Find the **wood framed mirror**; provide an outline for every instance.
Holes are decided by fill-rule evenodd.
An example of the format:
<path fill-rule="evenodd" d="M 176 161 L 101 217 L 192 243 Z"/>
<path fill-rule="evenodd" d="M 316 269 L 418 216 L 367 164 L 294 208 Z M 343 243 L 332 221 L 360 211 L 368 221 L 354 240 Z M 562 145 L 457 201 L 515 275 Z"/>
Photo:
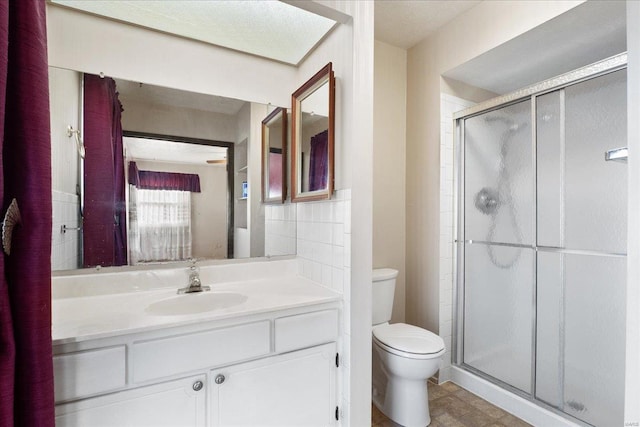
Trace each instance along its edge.
<path fill-rule="evenodd" d="M 275 108 L 262 122 L 262 199 L 263 203 L 285 203 L 287 192 L 286 184 L 287 160 L 287 110 L 283 108 Z"/>
<path fill-rule="evenodd" d="M 333 193 L 334 185 L 334 143 L 335 99 L 335 80 L 331 62 L 329 63 L 292 94 L 292 151 L 291 198 L 293 202 L 329 199 Z"/>

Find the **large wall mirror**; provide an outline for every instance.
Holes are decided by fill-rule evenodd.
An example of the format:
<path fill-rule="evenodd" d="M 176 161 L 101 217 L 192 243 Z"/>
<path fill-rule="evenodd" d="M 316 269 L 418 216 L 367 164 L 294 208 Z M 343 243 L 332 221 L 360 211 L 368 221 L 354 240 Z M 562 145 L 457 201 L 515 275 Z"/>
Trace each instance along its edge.
<path fill-rule="evenodd" d="M 287 163 L 287 144 L 288 138 L 287 113 L 286 109 L 280 108 L 275 108 L 262 122 L 262 197 L 263 203 L 284 203 L 287 195 L 286 181 Z"/>
<path fill-rule="evenodd" d="M 334 186 L 334 125 L 335 103 L 335 80 L 331 63 L 329 63 L 295 92 L 292 96 L 292 173 L 291 181 L 292 189 L 292 201 L 296 202 L 326 199 L 331 197 Z"/>
<path fill-rule="evenodd" d="M 269 253 L 274 241 L 280 241 L 279 231 L 283 224 L 274 224 L 265 217 L 261 191 L 261 124 L 270 107 L 247 101 L 190 92 L 119 79 L 102 78 L 67 69 L 50 67 L 53 197 L 52 270 L 66 270 L 87 267 L 165 263 L 190 259 L 223 259 L 295 254 L 295 244 L 288 244 L 288 252 Z M 99 120 L 93 131 L 89 132 L 91 112 L 87 110 L 92 85 L 105 86 L 113 85 L 114 93 L 121 106 L 120 129 Z M 275 136 L 279 132 L 286 134 L 285 109 L 281 114 L 283 130 L 274 130 L 273 149 L 280 148 Z M 93 139 L 103 140 L 107 160 L 96 157 L 98 149 Z M 111 146 L 112 136 L 119 132 L 123 135 L 121 146 Z M 120 187 L 124 193 L 116 197 L 110 187 Z M 91 193 L 85 191 L 89 183 L 99 190 Z M 85 144 L 85 159 L 80 156 L 80 144 Z M 295 216 L 287 219 L 295 227 Z M 281 193 L 286 194 L 283 180 Z"/>

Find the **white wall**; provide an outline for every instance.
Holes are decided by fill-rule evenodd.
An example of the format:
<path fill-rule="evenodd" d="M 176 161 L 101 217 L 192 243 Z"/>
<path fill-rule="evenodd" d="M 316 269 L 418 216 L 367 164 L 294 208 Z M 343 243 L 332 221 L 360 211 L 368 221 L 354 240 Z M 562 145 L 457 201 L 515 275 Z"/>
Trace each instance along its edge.
<path fill-rule="evenodd" d="M 264 206 L 261 202 L 262 194 L 261 190 L 262 180 L 262 128 L 261 122 L 268 114 L 266 105 L 251 103 L 250 108 L 250 133 L 248 149 L 248 192 L 249 214 L 250 248 L 250 257 L 260 257 L 265 255 L 264 251 L 265 247 L 265 217 Z"/>
<path fill-rule="evenodd" d="M 122 119 L 122 130 L 158 134 L 163 135 L 205 139 L 219 141 L 234 142 L 236 125 L 236 120 L 235 116 L 193 109 L 146 103 L 120 96 L 120 100 L 123 106 Z"/>
<path fill-rule="evenodd" d="M 406 111 L 407 51 L 376 40 L 374 56 L 374 91 L 373 170 L 373 268 L 396 268 L 399 272 L 396 282 L 392 322 L 405 322 L 405 279 L 406 267 L 405 263 L 406 235 Z"/>
<path fill-rule="evenodd" d="M 249 140 L 251 136 L 250 124 L 251 116 L 251 109 L 249 104 L 245 104 L 238 112 L 236 116 L 236 132 L 234 140 L 235 144 L 234 159 L 234 190 L 233 194 L 234 212 L 234 258 L 243 258 L 250 257 L 250 235 L 248 227 L 249 221 L 249 204 L 248 199 L 241 198 L 242 192 L 242 185 L 244 181 L 248 181 L 248 168 L 243 169 L 248 163 Z M 249 187 L 249 191 L 253 190 Z"/>
<path fill-rule="evenodd" d="M 81 112 L 79 107 L 81 98 L 81 74 L 76 72 L 57 68 L 49 67 L 51 126 L 52 172 L 52 200 L 53 214 L 52 237 L 52 270 L 76 269 L 80 267 L 82 260 L 80 252 L 82 235 L 80 231 L 73 231 L 61 232 L 62 225 L 73 228 L 80 227 L 80 207 L 76 187 L 79 183 L 78 153 L 75 136 L 69 137 L 67 133 L 67 126 L 71 125 L 75 131 L 81 128 Z"/>
<path fill-rule="evenodd" d="M 406 312 L 407 322 L 438 332 L 440 325 L 440 209 L 440 135 L 441 129 L 440 92 L 450 90 L 448 83 L 440 76 L 447 71 L 543 23 L 581 3 L 581 1 L 540 2 L 534 1 L 506 2 L 484 1 L 447 24 L 430 37 L 408 51 L 407 132 L 407 302 Z"/>
<path fill-rule="evenodd" d="M 308 220 L 308 227 L 313 230 L 328 219 L 323 212 L 330 211 L 343 203 L 345 220 L 343 249 L 344 261 L 344 280 L 341 284 L 344 290 L 345 307 L 343 325 L 346 338 L 341 346 L 343 395 L 340 407 L 342 425 L 370 425 L 371 390 L 371 295 L 372 243 L 373 86 L 373 2 L 328 1 L 296 2 L 306 8 L 323 9 L 329 8 L 340 13 L 339 19 L 348 18 L 299 66 L 298 85 L 302 84 L 329 61 L 333 63 L 336 79 L 336 176 L 335 181 L 336 195 L 332 201 L 298 204 L 299 225 L 302 217 Z M 312 254 L 309 260 L 323 265 L 323 254 Z M 305 261 L 301 261 L 301 270 L 304 274 Z M 332 282 L 332 286 L 340 286 L 339 282 Z"/>
<path fill-rule="evenodd" d="M 47 32 L 49 65 L 95 74 L 102 72 L 107 76 L 184 90 L 245 100 L 260 103 L 287 106 L 290 102 L 290 94 L 296 89 L 297 71 L 295 67 L 203 43 L 112 21 L 47 3 Z"/>
<path fill-rule="evenodd" d="M 235 160 L 234 193 L 236 232 L 234 236 L 234 253 L 236 258 L 247 257 L 260 257 L 265 255 L 265 216 L 264 207 L 261 202 L 261 169 L 262 149 L 261 122 L 268 114 L 266 105 L 251 103 L 246 103 L 237 114 L 237 124 L 234 140 L 236 145 Z M 240 200 L 242 182 L 246 180 L 248 184 L 248 195 L 246 200 Z M 244 163 L 248 166 L 244 171 L 238 171 Z"/>

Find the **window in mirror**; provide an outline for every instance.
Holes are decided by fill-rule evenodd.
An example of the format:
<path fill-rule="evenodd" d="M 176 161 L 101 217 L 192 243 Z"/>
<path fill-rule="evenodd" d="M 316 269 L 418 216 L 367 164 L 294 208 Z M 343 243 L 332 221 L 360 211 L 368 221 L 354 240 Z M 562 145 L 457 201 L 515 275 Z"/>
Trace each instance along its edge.
<path fill-rule="evenodd" d="M 287 149 L 287 114 L 286 109 L 281 108 L 277 108 L 262 121 L 262 199 L 264 203 L 283 203 L 286 199 L 286 179 Z"/>
<path fill-rule="evenodd" d="M 229 189 L 233 184 L 233 175 L 227 167 L 227 159 L 233 151 L 232 144 L 218 141 L 173 141 L 161 140 L 154 136 L 125 132 L 124 143 L 127 168 L 128 196 L 127 200 L 129 264 L 187 260 L 191 258 L 206 259 L 221 259 L 233 257 L 232 216 L 228 214 L 231 208 Z"/>
<path fill-rule="evenodd" d="M 293 168 L 291 181 L 292 185 L 292 198 L 293 202 L 326 199 L 331 197 L 334 184 L 334 125 L 335 103 L 335 81 L 331 63 L 330 62 L 292 95 L 292 148 Z"/>

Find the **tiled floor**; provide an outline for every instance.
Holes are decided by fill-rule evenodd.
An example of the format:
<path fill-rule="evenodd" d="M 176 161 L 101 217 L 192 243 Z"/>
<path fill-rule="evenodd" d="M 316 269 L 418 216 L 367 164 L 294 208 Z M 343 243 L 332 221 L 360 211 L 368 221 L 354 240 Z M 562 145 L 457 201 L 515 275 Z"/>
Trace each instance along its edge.
<path fill-rule="evenodd" d="M 429 427 L 525 427 L 530 425 L 510 414 L 451 382 L 438 385 L 429 382 L 429 396 L 431 420 Z M 395 427 L 400 426 L 388 418 L 372 404 L 372 427 Z"/>

